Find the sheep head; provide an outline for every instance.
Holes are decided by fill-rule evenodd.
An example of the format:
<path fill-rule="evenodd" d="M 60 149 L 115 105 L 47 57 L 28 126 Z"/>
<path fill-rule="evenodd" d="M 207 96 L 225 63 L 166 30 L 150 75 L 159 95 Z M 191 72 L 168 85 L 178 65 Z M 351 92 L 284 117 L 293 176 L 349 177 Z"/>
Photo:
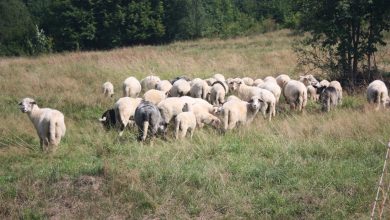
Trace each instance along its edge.
<path fill-rule="evenodd" d="M 33 108 L 36 103 L 34 99 L 30 98 L 25 98 L 17 105 L 19 105 L 19 109 L 24 113 L 31 112 Z"/>

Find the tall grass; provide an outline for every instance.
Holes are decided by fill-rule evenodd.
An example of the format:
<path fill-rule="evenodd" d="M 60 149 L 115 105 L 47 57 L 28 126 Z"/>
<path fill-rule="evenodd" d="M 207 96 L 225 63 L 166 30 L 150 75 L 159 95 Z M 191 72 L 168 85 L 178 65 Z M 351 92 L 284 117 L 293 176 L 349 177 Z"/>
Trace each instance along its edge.
<path fill-rule="evenodd" d="M 387 111 L 375 111 L 367 105 L 363 94 L 354 97 L 346 95 L 342 107 L 327 114 L 320 112 L 318 104 L 310 102 L 306 112 L 301 114 L 289 111 L 285 105 L 281 104 L 276 118 L 271 123 L 259 116 L 252 124 L 223 134 L 209 127 L 196 131 L 192 140 L 155 139 L 148 143 L 137 143 L 135 129 L 128 129 L 122 138 L 118 137 L 116 131 L 105 132 L 97 120 L 103 111 L 111 106 L 116 99 L 103 99 L 100 89 L 101 84 L 108 79 L 116 86 L 116 98 L 120 97 L 121 82 L 128 76 L 133 75 L 140 79 L 152 73 L 166 79 L 181 75 L 208 77 L 217 71 L 227 76 L 250 76 L 258 78 L 283 72 L 295 77 L 300 73 L 295 64 L 296 58 L 290 47 L 295 37 L 286 30 L 252 37 L 226 40 L 203 40 L 191 42 L 179 42 L 166 46 L 126 48 L 103 52 L 70 53 L 32 58 L 20 58 L 4 59 L 0 61 L 0 158 L 0 218 L 56 218 L 75 219 L 84 218 L 141 219 L 163 218 L 167 219 L 210 218 L 305 219 L 346 219 L 367 218 L 375 195 L 377 181 L 380 174 L 387 141 L 390 133 L 390 116 Z M 32 123 L 17 108 L 17 102 L 26 95 L 35 98 L 40 106 L 56 108 L 66 115 L 67 133 L 56 153 L 48 155 L 42 153 Z"/>

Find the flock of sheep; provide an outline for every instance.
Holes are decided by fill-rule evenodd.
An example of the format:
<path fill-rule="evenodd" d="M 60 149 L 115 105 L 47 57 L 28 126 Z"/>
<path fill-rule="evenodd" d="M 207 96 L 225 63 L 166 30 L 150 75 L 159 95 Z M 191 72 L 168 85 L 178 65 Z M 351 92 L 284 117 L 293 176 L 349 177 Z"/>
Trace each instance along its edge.
<path fill-rule="evenodd" d="M 289 75 L 281 74 L 275 78 L 270 76 L 263 79 L 254 80 L 248 77 L 226 79 L 222 74 L 216 74 L 212 77 L 207 79 L 196 78 L 191 80 L 186 77 L 178 77 L 172 80 L 162 80 L 157 76 L 148 76 L 139 82 L 135 77 L 128 77 L 123 83 L 123 97 L 118 99 L 112 108 L 103 113 L 102 117 L 99 119 L 106 129 L 119 128 L 119 135 L 122 136 L 125 128 L 134 124 L 138 127 L 139 134 L 138 139 L 144 142 L 148 136 L 154 136 L 159 133 L 165 135 L 172 120 L 175 125 L 175 138 L 184 138 L 188 131 L 192 137 L 194 130 L 208 124 L 225 131 L 236 127 L 240 124 L 247 124 L 251 122 L 259 111 L 270 121 L 276 114 L 276 107 L 282 94 L 292 110 L 302 111 L 305 107 L 308 99 L 321 102 L 322 111 L 328 111 L 342 103 L 342 87 L 338 81 L 317 80 L 311 75 L 300 76 L 298 80 L 290 79 Z M 24 98 L 19 104 L 20 111 L 28 114 L 37 131 L 43 151 L 49 151 L 51 146 L 57 147 L 66 130 L 63 114 L 57 110 L 48 108 L 40 108 L 32 98 Z M 375 80 L 367 88 L 367 100 L 371 103 L 377 103 L 377 110 L 381 106 L 385 107 L 389 102 L 388 92 L 385 84 L 379 80 Z M 114 87 L 112 83 L 106 81 L 103 85 L 103 94 L 108 97 L 112 97 L 114 93 Z M 143 93 L 142 98 L 138 97 Z"/>

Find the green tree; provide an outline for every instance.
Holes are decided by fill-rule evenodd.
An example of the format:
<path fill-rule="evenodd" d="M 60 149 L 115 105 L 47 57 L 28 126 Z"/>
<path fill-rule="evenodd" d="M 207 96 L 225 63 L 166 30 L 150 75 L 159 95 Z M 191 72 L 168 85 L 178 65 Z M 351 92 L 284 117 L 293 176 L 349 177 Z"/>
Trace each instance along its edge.
<path fill-rule="evenodd" d="M 29 47 L 28 43 L 29 39 L 33 38 L 35 32 L 35 27 L 28 11 L 24 4 L 19 0 L 4 0 L 0 2 L 0 55 L 6 56 L 15 55 L 17 56 L 29 54 Z"/>
<path fill-rule="evenodd" d="M 301 30 L 308 31 L 312 34 L 304 43 L 304 45 L 310 45 L 314 50 L 307 51 L 307 50 L 298 49 L 301 55 L 301 59 L 302 63 L 311 64 L 332 73 L 338 72 L 341 77 L 348 80 L 351 86 L 356 82 L 358 73 L 368 67 L 368 72 L 370 72 L 373 65 L 371 65 L 372 60 L 371 58 L 377 50 L 377 46 L 384 43 L 382 34 L 385 30 L 389 30 L 390 24 L 390 5 L 387 0 L 322 0 L 318 1 L 310 0 L 299 0 L 302 23 L 301 22 Z"/>

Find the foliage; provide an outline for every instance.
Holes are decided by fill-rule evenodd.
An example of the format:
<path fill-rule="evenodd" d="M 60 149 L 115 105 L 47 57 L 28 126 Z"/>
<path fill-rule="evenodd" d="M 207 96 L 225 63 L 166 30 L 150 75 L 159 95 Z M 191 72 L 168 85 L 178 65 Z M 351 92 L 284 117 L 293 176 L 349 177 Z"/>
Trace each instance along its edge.
<path fill-rule="evenodd" d="M 313 50 L 300 49 L 302 56 L 302 61 L 313 65 L 331 73 L 337 72 L 340 78 L 348 79 L 352 85 L 357 81 L 358 73 L 365 68 L 369 71 L 376 65 L 373 62 L 373 57 L 377 49 L 378 45 L 384 45 L 383 36 L 383 32 L 390 29 L 390 4 L 385 0 L 374 0 L 370 1 L 356 0 L 331 1 L 327 0 L 318 1 L 306 0 L 299 0 L 299 11 L 301 19 L 300 28 L 305 31 L 309 31 L 311 34 L 303 43 L 304 46 L 311 46 Z"/>
<path fill-rule="evenodd" d="M 211 38 L 217 37 L 225 38 L 271 31 L 283 27 L 294 27 L 298 21 L 293 19 L 292 2 L 285 0 L 269 0 L 265 1 L 249 0 L 240 1 L 232 0 L 153 0 L 140 1 L 134 0 L 129 1 L 121 0 L 90 0 L 86 1 L 70 0 L 22 0 L 9 0 L 17 3 L 24 8 L 19 20 L 13 18 L 9 23 L 16 22 L 23 23 L 24 19 L 26 25 L 14 25 L 19 32 L 29 30 L 29 35 L 23 34 L 26 39 L 17 39 L 19 35 L 13 32 L 14 38 L 7 38 L 2 45 L 19 45 L 19 51 L 9 52 L 2 55 L 17 55 L 55 51 L 108 49 L 132 45 L 145 44 L 158 44 L 178 40 L 196 39 L 204 37 Z M 46 49 L 40 50 L 42 46 L 30 44 L 38 43 L 36 26 L 38 26 L 40 35 L 47 38 Z M 16 10 L 4 10 L 2 14 L 7 17 L 12 17 Z"/>
<path fill-rule="evenodd" d="M 27 43 L 29 38 L 31 38 L 34 34 L 34 26 L 30 15 L 25 5 L 19 0 L 8 0 L 4 1 L 0 1 L 0 55 L 24 55 L 28 54 L 28 47 Z"/>

